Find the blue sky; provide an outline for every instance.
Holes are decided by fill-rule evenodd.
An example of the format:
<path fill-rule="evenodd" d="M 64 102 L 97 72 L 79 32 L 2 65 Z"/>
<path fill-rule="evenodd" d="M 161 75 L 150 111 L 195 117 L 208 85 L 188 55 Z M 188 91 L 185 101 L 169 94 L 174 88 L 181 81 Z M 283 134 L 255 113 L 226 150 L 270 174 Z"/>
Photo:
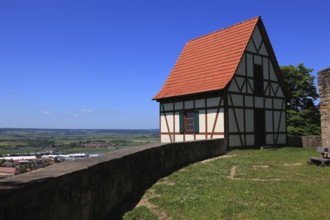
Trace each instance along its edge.
<path fill-rule="evenodd" d="M 231 1 L 209 0 L 143 0 L 137 1 L 129 0 L 28 0 L 0 0 L 0 74 L 1 78 L 0 95 L 1 106 L 0 111 L 0 128 L 40 128 L 145 129 L 158 128 L 159 104 L 151 99 L 161 88 L 186 42 L 192 39 L 256 16 L 261 15 L 280 65 L 296 65 L 302 62 L 308 67 L 314 68 L 314 76 L 319 70 L 330 67 L 330 14 L 328 10 L 330 4 L 327 0 L 295 1 L 235 0 Z"/>

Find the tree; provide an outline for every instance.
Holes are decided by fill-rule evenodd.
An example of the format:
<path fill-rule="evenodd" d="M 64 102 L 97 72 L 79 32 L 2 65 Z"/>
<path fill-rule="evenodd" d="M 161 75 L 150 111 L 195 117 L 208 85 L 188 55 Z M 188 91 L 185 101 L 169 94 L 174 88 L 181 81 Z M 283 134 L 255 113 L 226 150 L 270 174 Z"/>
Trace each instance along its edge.
<path fill-rule="evenodd" d="M 287 130 L 289 135 L 317 135 L 321 133 L 320 126 L 320 119 L 319 104 L 315 105 L 314 101 L 315 101 L 319 98 L 314 81 L 315 77 L 310 74 L 314 69 L 304 67 L 306 66 L 302 63 L 295 67 L 291 65 L 287 66 L 282 66 L 281 70 L 288 85 L 288 89 L 291 93 L 291 96 L 289 100 L 287 100 Z"/>

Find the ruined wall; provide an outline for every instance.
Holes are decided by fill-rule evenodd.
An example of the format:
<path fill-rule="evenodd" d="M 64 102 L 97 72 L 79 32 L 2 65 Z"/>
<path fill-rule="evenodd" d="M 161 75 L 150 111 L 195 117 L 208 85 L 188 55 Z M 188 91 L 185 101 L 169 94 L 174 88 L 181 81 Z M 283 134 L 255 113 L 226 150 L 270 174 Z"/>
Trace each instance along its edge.
<path fill-rule="evenodd" d="M 322 141 L 322 146 L 325 147 L 329 147 L 330 145 L 330 68 L 326 69 L 318 72 L 318 87 L 320 94 L 320 107 L 321 121 Z"/>
<path fill-rule="evenodd" d="M 152 184 L 159 178 L 165 176 L 178 169 L 191 163 L 205 159 L 225 154 L 227 149 L 227 142 L 224 138 L 190 142 L 174 143 L 163 145 L 158 145 L 135 148 L 130 148 L 94 158 L 57 164 L 25 174 L 20 175 L 0 180 L 0 219 L 8 220 L 13 219 L 41 219 L 54 220 L 60 219 L 81 220 L 114 219 L 114 216 L 118 209 L 123 207 L 123 202 L 132 199 L 137 192 L 142 192 Z"/>
<path fill-rule="evenodd" d="M 314 148 L 322 146 L 322 138 L 321 136 L 317 136 L 313 135 L 315 136 L 288 136 L 288 146 L 293 147 L 311 148 Z"/>

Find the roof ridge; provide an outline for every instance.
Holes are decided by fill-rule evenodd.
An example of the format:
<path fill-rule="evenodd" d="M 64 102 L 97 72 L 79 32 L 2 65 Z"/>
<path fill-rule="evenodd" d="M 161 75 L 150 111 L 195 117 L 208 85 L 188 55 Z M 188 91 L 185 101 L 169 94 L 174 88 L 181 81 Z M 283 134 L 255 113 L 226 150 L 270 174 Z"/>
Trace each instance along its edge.
<path fill-rule="evenodd" d="M 204 35 L 190 40 L 186 43 L 188 43 L 199 39 L 210 35 L 224 30 L 227 29 L 231 28 L 235 26 L 237 26 L 243 23 L 248 22 L 255 19 L 260 19 L 261 17 L 262 16 L 258 16 L 251 18 L 247 20 L 243 21 L 240 22 L 224 28 L 220 29 Z"/>

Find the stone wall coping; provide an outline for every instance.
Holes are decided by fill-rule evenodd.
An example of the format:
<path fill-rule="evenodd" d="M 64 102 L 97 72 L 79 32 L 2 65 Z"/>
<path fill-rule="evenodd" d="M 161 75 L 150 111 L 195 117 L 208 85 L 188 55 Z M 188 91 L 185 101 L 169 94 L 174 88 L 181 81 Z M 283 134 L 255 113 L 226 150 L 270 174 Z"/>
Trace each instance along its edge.
<path fill-rule="evenodd" d="M 155 144 L 143 145 L 144 146 L 131 147 L 111 152 L 95 157 L 71 161 L 67 161 L 60 163 L 56 163 L 52 165 L 26 173 L 13 176 L 2 179 L 0 179 L 0 191 L 6 189 L 18 188 L 20 185 L 24 185 L 28 183 L 36 183 L 49 178 L 53 178 L 57 177 L 89 168 L 100 163 L 105 162 L 111 160 L 119 159 L 134 153 L 140 152 L 163 145 L 164 144 L 158 143 L 153 143 Z"/>
<path fill-rule="evenodd" d="M 142 195 L 144 191 L 161 178 L 183 167 L 195 162 L 226 154 L 227 150 L 227 139 L 211 139 L 207 140 L 161 144 L 157 143 L 123 149 L 99 156 L 85 159 L 54 164 L 45 168 L 0 180 L 0 202 L 0 219 L 23 219 L 27 218 L 37 220 L 55 220 L 59 219 L 86 220 L 118 219 L 135 204 Z"/>
<path fill-rule="evenodd" d="M 2 179 L 0 179 L 0 194 L 4 191 L 2 190 L 18 188 L 22 186 L 37 183 L 45 180 L 51 178 L 53 178 L 80 171 L 87 169 L 101 163 L 122 158 L 132 154 L 144 151 L 149 149 L 158 147 L 167 144 L 159 143 L 151 143 L 153 144 L 142 145 L 144 146 L 131 147 L 111 152 L 101 155 L 97 157 L 92 157 L 84 159 L 64 162 L 60 163 L 56 163 L 47 167 L 39 169 L 33 171 Z M 210 140 L 198 140 L 194 141 L 190 141 L 171 143 L 172 145 L 177 143 L 177 145 L 194 142 L 212 141 Z"/>

